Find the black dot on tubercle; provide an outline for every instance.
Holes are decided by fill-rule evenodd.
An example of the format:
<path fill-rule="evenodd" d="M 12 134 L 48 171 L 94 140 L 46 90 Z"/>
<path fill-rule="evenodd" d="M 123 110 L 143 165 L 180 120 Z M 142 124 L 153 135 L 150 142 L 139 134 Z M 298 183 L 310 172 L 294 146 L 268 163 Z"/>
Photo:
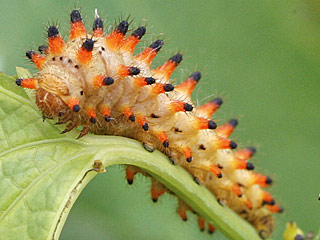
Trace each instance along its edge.
<path fill-rule="evenodd" d="M 234 127 L 236 127 L 238 124 L 238 120 L 236 119 L 231 119 L 229 122 L 229 124 L 233 126 Z"/>
<path fill-rule="evenodd" d="M 33 54 L 34 56 L 35 52 L 31 50 L 32 51 L 28 51 L 27 50 L 26 55 L 31 61 Z"/>
<path fill-rule="evenodd" d="M 39 52 L 43 54 L 44 53 L 48 50 L 48 46 L 44 45 L 42 45 L 38 47 Z"/>
<path fill-rule="evenodd" d="M 148 131 L 149 128 L 148 123 L 144 123 L 142 127 L 144 131 Z"/>
<path fill-rule="evenodd" d="M 103 22 L 101 18 L 96 18 L 93 25 L 93 30 L 95 30 L 99 28 L 103 29 Z"/>
<path fill-rule="evenodd" d="M 132 35 L 140 39 L 145 35 L 146 29 L 144 26 L 142 26 L 140 27 L 133 32 Z"/>
<path fill-rule="evenodd" d="M 93 50 L 94 42 L 92 39 L 86 39 L 82 46 L 84 48 L 88 51 L 89 51 L 89 52 Z"/>
<path fill-rule="evenodd" d="M 157 40 L 151 44 L 150 47 L 151 48 L 157 51 L 157 52 L 161 49 L 164 44 L 163 40 Z"/>
<path fill-rule="evenodd" d="M 146 79 L 145 77 L 145 83 L 146 81 L 147 85 L 150 85 L 155 83 L 155 79 L 151 77 L 147 77 Z"/>
<path fill-rule="evenodd" d="M 132 122 L 135 122 L 135 116 L 133 114 L 129 116 L 129 120 Z"/>
<path fill-rule="evenodd" d="M 90 121 L 91 123 L 95 124 L 96 122 L 96 118 L 92 117 L 91 116 Z"/>
<path fill-rule="evenodd" d="M 169 141 L 164 141 L 163 144 L 163 146 L 167 148 L 168 146 L 169 148 Z"/>
<path fill-rule="evenodd" d="M 129 75 L 133 76 L 134 75 L 138 75 L 140 73 L 140 69 L 136 67 L 130 67 L 129 70 Z"/>
<path fill-rule="evenodd" d="M 127 33 L 129 24 L 127 21 L 122 21 L 116 28 L 118 31 L 119 32 L 123 34 L 124 35 Z"/>
<path fill-rule="evenodd" d="M 103 81 L 104 85 L 110 85 L 114 83 L 114 79 L 110 77 L 105 77 Z"/>
<path fill-rule="evenodd" d="M 231 141 L 230 144 L 230 148 L 232 149 L 236 149 L 237 148 L 237 144 L 235 142 Z"/>
<path fill-rule="evenodd" d="M 256 148 L 254 147 L 248 147 L 246 148 L 254 154 L 256 153 Z"/>
<path fill-rule="evenodd" d="M 133 180 L 131 179 L 127 179 L 128 184 L 131 185 L 133 184 Z"/>
<path fill-rule="evenodd" d="M 295 240 L 304 240 L 304 238 L 301 234 L 297 234 L 294 239 Z"/>
<path fill-rule="evenodd" d="M 222 173 L 220 173 L 216 176 L 219 178 L 222 178 Z"/>
<path fill-rule="evenodd" d="M 221 106 L 223 102 L 224 101 L 220 98 L 216 98 L 214 99 L 210 102 L 217 104 L 219 106 Z"/>
<path fill-rule="evenodd" d="M 181 54 L 177 54 L 175 55 L 169 59 L 169 60 L 178 64 L 182 61 L 182 57 L 183 58 Z"/>
<path fill-rule="evenodd" d="M 266 179 L 266 184 L 270 184 L 268 185 L 272 184 L 273 181 L 268 175 Z"/>
<path fill-rule="evenodd" d="M 22 82 L 22 79 L 16 79 L 16 84 L 19 86 L 21 86 Z"/>
<path fill-rule="evenodd" d="M 174 90 L 174 86 L 171 84 L 165 84 L 163 88 L 165 92 L 166 90 L 166 92 L 173 91 Z"/>
<path fill-rule="evenodd" d="M 51 38 L 49 37 L 54 37 L 58 35 L 59 35 L 59 31 L 57 27 L 55 26 L 50 26 L 48 29 L 48 37 Z"/>
<path fill-rule="evenodd" d="M 254 167 L 253 163 L 249 162 L 247 162 L 247 164 L 246 169 L 249 170 L 253 170 L 254 168 Z"/>
<path fill-rule="evenodd" d="M 71 21 L 72 23 L 80 21 L 82 21 L 82 18 L 79 10 L 73 10 L 70 15 Z"/>
<path fill-rule="evenodd" d="M 196 82 L 200 82 L 199 81 L 201 78 L 201 73 L 199 72 L 195 72 L 189 77 L 195 80 Z"/>
<path fill-rule="evenodd" d="M 158 200 L 157 198 L 152 198 L 152 200 L 155 204 Z"/>
<path fill-rule="evenodd" d="M 184 106 L 184 110 L 187 111 L 192 111 L 193 110 L 193 106 L 191 104 L 185 103 Z"/>
<path fill-rule="evenodd" d="M 208 128 L 211 129 L 216 129 L 217 125 L 214 121 L 210 120 L 209 122 L 208 120 Z"/>
<path fill-rule="evenodd" d="M 111 120 L 111 116 L 105 116 L 105 120 L 106 122 L 110 122 Z"/>
<path fill-rule="evenodd" d="M 191 157 L 193 156 L 186 158 L 186 160 L 188 163 L 192 162 L 193 158 Z"/>
<path fill-rule="evenodd" d="M 73 111 L 75 112 L 79 112 L 80 110 L 80 106 L 77 104 L 73 106 Z"/>

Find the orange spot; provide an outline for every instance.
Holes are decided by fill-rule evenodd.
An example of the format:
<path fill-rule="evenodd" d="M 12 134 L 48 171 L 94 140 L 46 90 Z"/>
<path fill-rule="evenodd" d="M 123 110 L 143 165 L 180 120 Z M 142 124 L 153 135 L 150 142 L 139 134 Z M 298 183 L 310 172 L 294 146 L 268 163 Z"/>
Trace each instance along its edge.
<path fill-rule="evenodd" d="M 78 61 L 82 64 L 85 65 L 89 63 L 92 59 L 92 51 L 88 51 L 87 49 L 82 46 L 78 51 L 77 56 Z"/>
<path fill-rule="evenodd" d="M 248 149 L 242 149 L 233 153 L 235 154 L 235 155 L 238 159 L 243 160 L 247 160 L 251 158 L 253 154 L 253 152 Z"/>
<path fill-rule="evenodd" d="M 242 193 L 240 185 L 238 183 L 234 183 L 232 187 L 232 192 L 234 192 L 236 196 L 241 197 L 242 195 Z"/>
<path fill-rule="evenodd" d="M 82 37 L 82 36 L 86 36 L 87 32 L 84 25 L 82 21 L 78 21 L 70 24 L 72 25 L 71 26 L 69 39 L 74 39 Z"/>
<path fill-rule="evenodd" d="M 129 76 L 130 73 L 129 72 L 130 67 L 123 65 L 119 65 L 118 70 L 118 75 L 121 77 L 125 77 Z"/>
<path fill-rule="evenodd" d="M 185 106 L 185 102 L 180 101 L 176 100 L 174 101 L 172 101 L 170 102 L 171 108 L 172 111 L 175 112 L 185 111 L 184 106 Z"/>
<path fill-rule="evenodd" d="M 124 114 L 128 119 L 131 115 L 134 115 L 131 108 L 127 107 L 123 106 L 125 107 L 121 107 L 121 111 L 123 115 Z"/>
<path fill-rule="evenodd" d="M 124 37 L 124 34 L 123 34 L 116 29 L 114 31 L 109 34 L 106 38 L 106 43 L 109 48 L 114 49 L 119 48 L 121 44 Z"/>
<path fill-rule="evenodd" d="M 162 75 L 165 79 L 169 79 L 171 75 L 177 66 L 178 65 L 177 63 L 170 60 L 167 60 L 163 65 L 159 67 L 154 70 L 153 71 L 154 74 L 158 75 Z"/>
<path fill-rule="evenodd" d="M 270 185 L 270 184 L 267 183 L 267 179 L 268 179 L 267 177 L 261 174 L 257 173 L 256 173 L 252 176 L 254 177 L 253 182 L 255 184 L 257 184 L 261 186 L 262 187 L 266 187 Z"/>
<path fill-rule="evenodd" d="M 215 228 L 212 224 L 208 223 L 208 229 L 209 233 L 211 233 L 215 232 Z"/>
<path fill-rule="evenodd" d="M 204 115 L 205 117 L 210 118 L 211 118 L 214 113 L 218 110 L 221 105 L 221 102 L 219 105 L 219 101 L 214 101 L 217 99 L 214 99 L 214 100 L 207 103 L 197 108 L 197 112 Z"/>
<path fill-rule="evenodd" d="M 218 134 L 227 138 L 232 134 L 235 129 L 235 127 L 229 123 L 226 123 L 226 124 L 218 126 L 216 131 Z"/>
<path fill-rule="evenodd" d="M 273 196 L 268 192 L 263 192 L 263 201 L 266 201 L 264 202 L 269 203 L 274 202 Z"/>
<path fill-rule="evenodd" d="M 215 145 L 216 149 L 230 149 L 231 140 L 227 138 L 220 137 L 216 140 Z"/>
<path fill-rule="evenodd" d="M 103 116 L 111 116 L 111 111 L 109 107 L 105 105 L 104 104 L 101 108 L 101 112 Z"/>
<path fill-rule="evenodd" d="M 129 52 L 131 54 L 133 53 L 136 46 L 139 42 L 140 40 L 139 38 L 134 36 L 135 35 L 130 35 L 130 36 L 126 38 L 123 42 L 122 47 L 121 45 L 121 50 L 123 50 Z"/>
<path fill-rule="evenodd" d="M 183 147 L 183 152 L 185 159 L 186 157 L 187 162 L 191 162 L 192 160 L 192 152 L 190 148 L 189 147 L 185 147 L 184 149 Z"/>
<path fill-rule="evenodd" d="M 208 125 L 209 120 L 205 118 L 200 117 L 196 117 L 195 120 L 194 128 L 199 130 L 204 129 L 208 129 L 209 126 Z"/>
<path fill-rule="evenodd" d="M 38 83 L 37 79 L 33 78 L 28 78 L 30 79 L 22 79 L 21 82 L 21 86 L 24 88 L 33 89 L 37 89 L 38 87 Z"/>
<path fill-rule="evenodd" d="M 182 209 L 179 209 L 178 207 L 178 211 L 177 211 L 183 221 L 186 221 L 187 219 L 187 215 L 186 210 Z"/>
<path fill-rule="evenodd" d="M 185 93 L 185 94 L 190 96 L 192 93 L 197 83 L 197 81 L 196 81 L 192 78 L 188 78 L 188 79 L 176 86 L 175 89 L 178 91 Z"/>
<path fill-rule="evenodd" d="M 93 81 L 93 85 L 97 87 L 101 87 L 105 84 L 103 84 L 103 81 L 105 77 L 106 76 L 100 75 L 96 75 L 95 77 L 94 75 Z"/>
<path fill-rule="evenodd" d="M 146 63 L 150 65 L 153 59 L 154 59 L 158 52 L 157 50 L 150 47 L 147 48 L 141 53 L 134 58 L 138 61 L 141 61 Z"/>
<path fill-rule="evenodd" d="M 163 143 L 167 141 L 168 141 L 168 137 L 166 133 L 165 132 L 161 132 L 159 133 L 158 134 L 158 139 Z"/>
<path fill-rule="evenodd" d="M 164 88 L 165 84 L 160 83 L 156 83 L 156 85 L 155 83 L 152 89 L 152 93 L 157 95 L 165 92 Z"/>
<path fill-rule="evenodd" d="M 219 178 L 221 178 L 222 177 L 221 170 L 217 165 L 211 165 L 209 169 L 211 173 L 215 175 Z"/>
<path fill-rule="evenodd" d="M 204 231 L 205 229 L 205 219 L 199 216 L 198 217 L 198 224 L 200 231 Z"/>
<path fill-rule="evenodd" d="M 49 37 L 48 40 L 49 49 L 49 53 L 54 54 L 52 55 L 61 54 L 63 52 L 65 44 L 63 40 L 60 35 L 56 35 L 56 36 Z"/>
<path fill-rule="evenodd" d="M 69 108 L 73 110 L 73 108 L 75 105 L 79 105 L 79 99 L 75 97 L 71 98 L 70 97 L 68 101 L 67 102 L 67 106 L 68 104 Z"/>
<path fill-rule="evenodd" d="M 92 118 L 96 119 L 97 117 L 95 109 L 93 107 L 89 107 L 87 110 L 87 112 L 89 119 Z"/>
<path fill-rule="evenodd" d="M 127 166 L 126 169 L 126 178 L 129 184 L 132 184 L 134 179 L 135 174 L 137 173 L 131 166 Z"/>
<path fill-rule="evenodd" d="M 280 213 L 284 210 L 277 204 L 273 204 L 275 205 L 267 205 L 267 208 L 273 213 Z"/>
<path fill-rule="evenodd" d="M 134 79 L 134 82 L 137 87 L 142 87 L 147 85 L 146 80 L 145 82 L 145 77 L 138 77 Z"/>
<path fill-rule="evenodd" d="M 137 122 L 141 127 L 146 123 L 147 123 L 145 116 L 141 114 L 137 114 L 136 117 Z"/>
<path fill-rule="evenodd" d="M 152 199 L 155 203 L 158 199 L 158 198 L 166 192 L 164 188 L 159 184 L 157 182 L 153 181 L 152 184 L 151 189 L 151 193 Z"/>
<path fill-rule="evenodd" d="M 32 55 L 32 59 L 31 60 L 36 66 L 39 70 L 41 70 L 43 65 L 44 64 L 46 60 L 45 57 L 44 57 L 37 53 L 33 53 Z"/>
<path fill-rule="evenodd" d="M 247 208 L 250 210 L 252 209 L 252 202 L 248 199 L 247 198 L 244 202 Z"/>
<path fill-rule="evenodd" d="M 247 169 L 247 161 L 240 160 L 238 159 L 234 159 L 235 168 L 238 169 Z"/>
<path fill-rule="evenodd" d="M 104 36 L 104 32 L 102 28 L 98 28 L 93 31 L 93 36 L 96 37 L 103 37 Z"/>

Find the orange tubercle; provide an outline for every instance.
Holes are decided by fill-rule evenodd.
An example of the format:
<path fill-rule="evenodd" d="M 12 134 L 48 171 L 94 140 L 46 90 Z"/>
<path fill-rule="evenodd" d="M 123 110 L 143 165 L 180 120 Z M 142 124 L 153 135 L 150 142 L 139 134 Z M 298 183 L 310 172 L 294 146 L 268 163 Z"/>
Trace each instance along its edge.
<path fill-rule="evenodd" d="M 190 163 L 192 160 L 192 152 L 190 148 L 188 147 L 184 147 L 183 149 L 183 153 L 186 160 L 186 161 Z"/>
<path fill-rule="evenodd" d="M 181 61 L 182 59 L 182 55 L 180 54 L 178 54 L 174 56 L 167 61 L 161 66 L 152 71 L 156 75 L 160 75 L 164 77 L 165 79 L 169 79 L 175 69 Z"/>
<path fill-rule="evenodd" d="M 69 38 L 70 40 L 75 39 L 82 37 L 85 37 L 87 33 L 86 29 L 82 21 L 76 21 L 78 22 L 71 23 L 70 35 Z"/>
<path fill-rule="evenodd" d="M 79 112 L 80 111 L 79 100 L 79 99 L 75 97 L 71 97 L 67 102 L 67 104 L 69 107 L 71 109 L 76 112 Z"/>
<path fill-rule="evenodd" d="M 198 216 L 198 224 L 200 231 L 204 231 L 205 229 L 205 219 L 200 216 Z"/>
<path fill-rule="evenodd" d="M 256 184 L 260 185 L 261 187 L 265 187 L 269 186 L 272 182 L 272 179 L 271 178 L 261 174 L 257 173 L 256 172 L 253 176 L 253 183 Z"/>
<path fill-rule="evenodd" d="M 210 234 L 214 233 L 216 229 L 212 224 L 208 223 L 208 231 Z"/>
<path fill-rule="evenodd" d="M 169 145 L 168 136 L 165 132 L 161 132 L 157 134 L 157 136 L 160 141 L 163 145 L 164 147 L 168 147 Z"/>
<path fill-rule="evenodd" d="M 205 117 L 210 118 L 211 118 L 213 114 L 217 111 L 222 104 L 223 102 L 221 98 L 216 98 L 211 101 L 197 108 L 197 112 L 204 115 Z"/>
<path fill-rule="evenodd" d="M 238 183 L 234 183 L 232 186 L 232 192 L 236 194 L 235 195 L 238 197 L 241 197 L 242 195 L 242 193 L 240 185 Z"/>
<path fill-rule="evenodd" d="M 137 114 L 136 117 L 137 122 L 146 132 L 149 128 L 149 127 L 145 116 L 141 114 Z"/>
<path fill-rule="evenodd" d="M 133 183 L 134 177 L 136 173 L 136 172 L 131 166 L 127 166 L 126 169 L 126 177 L 128 184 L 132 185 L 131 184 Z"/>
<path fill-rule="evenodd" d="M 235 128 L 238 124 L 237 120 L 235 119 L 230 120 L 228 123 L 227 123 L 223 125 L 218 126 L 217 130 L 216 131 L 218 134 L 222 136 L 227 138 L 232 134 L 235 129 Z"/>
<path fill-rule="evenodd" d="M 52 37 L 51 36 L 48 40 L 49 46 L 48 52 L 54 55 L 61 54 L 63 52 L 65 44 L 63 40 L 60 35 Z"/>
<path fill-rule="evenodd" d="M 219 178 L 223 177 L 222 176 L 221 169 L 216 165 L 211 165 L 209 169 L 211 173 L 215 175 Z"/>
<path fill-rule="evenodd" d="M 149 66 L 153 60 L 163 45 L 164 44 L 162 40 L 157 40 L 153 43 L 141 53 L 134 58 L 138 61 L 139 61 L 147 63 Z"/>
<path fill-rule="evenodd" d="M 178 91 L 182 92 L 189 96 L 191 96 L 192 93 L 195 87 L 199 81 L 201 77 L 201 76 L 200 72 L 195 72 L 186 80 L 178 85 L 175 89 Z"/>
<path fill-rule="evenodd" d="M 41 70 L 46 60 L 46 58 L 39 54 L 33 51 L 28 51 L 27 53 L 26 51 L 26 56 L 34 63 L 39 70 Z"/>
<path fill-rule="evenodd" d="M 89 119 L 91 123 L 96 123 L 96 120 L 97 116 L 96 111 L 93 107 L 89 107 L 88 109 L 87 107 L 87 114 Z"/>
<path fill-rule="evenodd" d="M 217 139 L 214 144 L 215 144 L 216 149 L 235 149 L 237 146 L 237 144 L 229 139 L 227 138 L 225 138 L 221 137 Z"/>
<path fill-rule="evenodd" d="M 279 213 L 283 212 L 283 208 L 282 208 L 277 204 L 273 204 L 275 205 L 267 205 L 267 208 L 273 213 Z"/>
<path fill-rule="evenodd" d="M 38 89 L 38 80 L 35 78 L 31 78 L 27 79 L 16 79 L 16 83 L 19 87 L 20 86 L 24 88 L 33 89 Z"/>
<path fill-rule="evenodd" d="M 243 160 L 247 160 L 249 159 L 255 154 L 256 150 L 254 147 L 247 147 L 249 148 L 239 150 L 234 152 L 235 155 L 238 159 Z"/>

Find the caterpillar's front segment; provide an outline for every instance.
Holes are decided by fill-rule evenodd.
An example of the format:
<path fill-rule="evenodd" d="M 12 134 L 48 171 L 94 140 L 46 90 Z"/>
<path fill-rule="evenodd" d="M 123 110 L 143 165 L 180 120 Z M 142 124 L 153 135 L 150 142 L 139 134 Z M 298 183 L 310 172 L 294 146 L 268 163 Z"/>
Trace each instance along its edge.
<path fill-rule="evenodd" d="M 191 99 L 191 94 L 201 77 L 201 73 L 197 71 L 189 75 L 185 81 L 174 87 L 170 82 L 170 76 L 184 58 L 179 52 L 157 68 L 151 69 L 150 65 L 164 44 L 163 39 L 156 40 L 137 55 L 133 55 L 134 50 L 146 31 L 145 26 L 139 26 L 126 37 L 130 24 L 126 21 L 121 21 L 110 34 L 105 35 L 102 20 L 97 14 L 93 24 L 92 34 L 86 31 L 79 10 L 71 11 L 71 28 L 68 42 L 64 41 L 56 26 L 49 26 L 48 31 L 48 45 L 41 45 L 38 53 L 29 50 L 26 54 L 41 72 L 34 78 L 16 80 L 17 85 L 36 90 L 36 102 L 45 117 L 57 119 L 59 123 L 67 123 L 64 133 L 78 126 L 84 126 L 79 138 L 90 132 L 97 134 L 119 135 L 136 139 L 145 144 L 149 150 L 155 148 L 167 154 L 173 162 L 182 166 L 193 175 L 197 183 L 205 185 L 221 202 L 227 205 L 253 225 L 264 239 L 273 232 L 273 213 L 283 211 L 270 194 L 264 190 L 273 181 L 268 177 L 253 171 L 254 166 L 249 160 L 256 151 L 253 147 L 237 150 L 237 144 L 229 138 L 239 122 L 235 119 L 218 126 L 211 118 L 222 104 L 222 98 L 216 98 L 201 106 L 195 106 Z M 151 194 L 153 201 L 157 201 L 160 196 L 169 190 L 156 180 L 152 179 Z M 135 174 L 140 173 L 148 176 L 148 174 L 133 166 L 127 166 L 126 175 L 129 184 L 133 183 Z M 195 212 L 180 199 L 177 212 L 183 220 L 187 220 L 187 211 Z M 210 234 L 216 230 L 211 222 L 207 225 L 202 217 L 198 216 L 198 223 L 201 231 L 207 227 Z"/>

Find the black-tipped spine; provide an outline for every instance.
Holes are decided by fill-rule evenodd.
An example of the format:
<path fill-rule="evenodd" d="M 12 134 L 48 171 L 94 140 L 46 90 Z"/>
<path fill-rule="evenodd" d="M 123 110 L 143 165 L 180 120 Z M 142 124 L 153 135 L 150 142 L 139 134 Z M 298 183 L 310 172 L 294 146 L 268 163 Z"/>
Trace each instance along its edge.
<path fill-rule="evenodd" d="M 82 19 L 82 18 L 79 10 L 73 10 L 70 15 L 70 19 L 72 23 L 78 22 L 83 20 Z"/>

